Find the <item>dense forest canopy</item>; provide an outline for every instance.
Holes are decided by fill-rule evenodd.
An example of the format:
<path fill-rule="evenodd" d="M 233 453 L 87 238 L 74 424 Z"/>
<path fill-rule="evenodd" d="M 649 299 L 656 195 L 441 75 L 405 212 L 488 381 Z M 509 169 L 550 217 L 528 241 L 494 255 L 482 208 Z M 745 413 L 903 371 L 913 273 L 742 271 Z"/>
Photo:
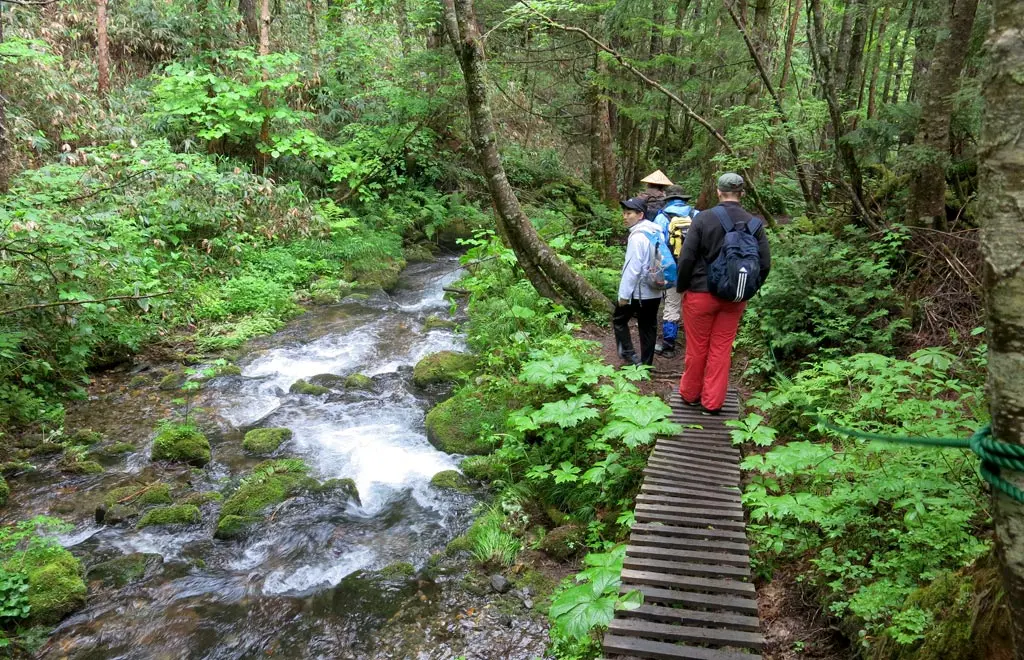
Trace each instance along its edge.
<path fill-rule="evenodd" d="M 1019 0 L 620 0 L 593 2 L 527 0 L 0 0 L 0 433 L 3 501 L 13 505 L 0 534 L 0 642 L 27 652 L 40 648 L 47 627 L 84 605 L 91 558 L 58 547 L 52 533 L 83 521 L 18 499 L 21 482 L 34 470 L 83 493 L 99 490 L 119 464 L 106 441 L 73 426 L 99 375 L 120 364 L 174 365 L 150 384 L 168 398 L 151 459 L 206 464 L 212 456 L 191 401 L 210 378 L 230 378 L 251 339 L 275 333 L 304 311 L 395 287 L 406 264 L 431 261 L 439 250 L 461 251 L 466 276 L 449 290 L 466 314 L 465 343 L 479 358 L 453 369 L 456 392 L 427 416 L 427 435 L 446 424 L 457 438 L 443 450 L 468 455 L 462 472 L 492 486 L 493 503 L 460 540 L 481 567 L 506 566 L 538 548 L 563 561 L 587 552 L 583 573 L 542 596 L 552 622 L 549 652 L 561 658 L 597 657 L 599 632 L 620 600 L 616 570 L 650 443 L 674 428 L 641 371 L 611 369 L 589 341 L 615 295 L 623 249 L 617 202 L 638 192 L 644 175 L 660 169 L 704 210 L 714 205 L 718 174 L 740 171 L 749 185 L 744 204 L 769 224 L 774 261 L 771 278 L 751 304 L 737 342 L 734 379 L 749 402 L 732 435 L 744 447 L 748 525 L 759 586 L 777 585 L 807 624 L 805 638 L 784 640 L 773 657 L 984 658 L 1012 652 L 1011 628 L 1024 649 L 1023 513 L 1005 497 L 994 508 L 971 452 L 873 444 L 838 433 L 820 420 L 869 433 L 966 437 L 992 419 L 997 438 L 1021 443 L 1020 341 L 1020 142 L 1022 59 Z M 287 457 L 222 487 L 227 502 L 192 492 L 162 515 L 174 525 L 213 520 L 221 543 L 268 515 L 239 503 L 238 494 L 270 481 L 288 498 L 300 492 L 311 466 Z M 44 592 L 41 571 L 61 571 L 61 593 Z M 201 445 L 197 454 L 178 454 L 178 442 Z"/>

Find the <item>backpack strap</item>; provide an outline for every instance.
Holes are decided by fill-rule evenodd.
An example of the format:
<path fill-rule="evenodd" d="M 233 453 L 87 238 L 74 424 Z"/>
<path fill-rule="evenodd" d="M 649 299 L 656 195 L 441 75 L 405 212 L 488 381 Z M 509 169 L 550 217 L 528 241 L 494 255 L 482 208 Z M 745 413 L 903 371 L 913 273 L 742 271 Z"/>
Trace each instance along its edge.
<path fill-rule="evenodd" d="M 712 210 L 718 218 L 725 232 L 728 233 L 734 230 L 735 226 L 728 214 L 725 208 L 717 204 Z"/>
<path fill-rule="evenodd" d="M 752 217 L 746 224 L 747 231 L 752 235 L 755 235 L 758 230 L 762 227 L 762 220 L 757 217 Z"/>

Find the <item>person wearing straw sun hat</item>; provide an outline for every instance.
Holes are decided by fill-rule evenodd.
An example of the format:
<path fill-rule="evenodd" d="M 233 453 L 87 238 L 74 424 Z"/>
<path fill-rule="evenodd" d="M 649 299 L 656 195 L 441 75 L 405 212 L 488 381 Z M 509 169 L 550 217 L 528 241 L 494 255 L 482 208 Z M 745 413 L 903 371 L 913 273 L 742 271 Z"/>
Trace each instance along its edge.
<path fill-rule="evenodd" d="M 641 200 L 647 205 L 644 214 L 644 220 L 653 220 L 665 205 L 665 189 L 674 184 L 661 170 L 657 170 L 640 180 L 648 187 L 636 197 Z"/>

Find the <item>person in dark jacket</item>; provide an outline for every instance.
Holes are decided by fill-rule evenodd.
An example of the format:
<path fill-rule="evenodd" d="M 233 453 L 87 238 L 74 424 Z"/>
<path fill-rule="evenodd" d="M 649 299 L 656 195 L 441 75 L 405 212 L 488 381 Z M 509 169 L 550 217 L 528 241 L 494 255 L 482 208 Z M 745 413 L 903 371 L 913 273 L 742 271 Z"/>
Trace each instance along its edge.
<path fill-rule="evenodd" d="M 679 392 L 685 404 L 701 407 L 705 414 L 719 414 L 727 394 L 732 347 L 746 303 L 721 300 L 709 292 L 707 277 L 708 265 L 714 262 L 722 248 L 726 232 L 716 213 L 709 209 L 696 215 L 685 240 L 678 268 L 677 291 L 683 294 L 682 313 L 686 336 L 685 369 L 680 382 Z M 745 188 L 744 179 L 736 173 L 727 173 L 718 178 L 717 189 L 719 203 L 737 228 L 744 227 L 753 217 L 739 204 Z M 767 277 L 770 269 L 770 251 L 763 225 L 754 234 L 759 246 L 760 277 L 759 288 Z"/>

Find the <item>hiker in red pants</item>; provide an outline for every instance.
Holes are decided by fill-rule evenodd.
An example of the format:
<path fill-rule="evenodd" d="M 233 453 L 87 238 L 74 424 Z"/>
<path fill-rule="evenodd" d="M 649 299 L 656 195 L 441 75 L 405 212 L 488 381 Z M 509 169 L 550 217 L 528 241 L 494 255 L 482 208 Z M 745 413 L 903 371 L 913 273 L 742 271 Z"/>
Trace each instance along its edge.
<path fill-rule="evenodd" d="M 696 216 L 687 235 L 678 267 L 677 291 L 683 294 L 683 320 L 686 337 L 685 365 L 679 389 L 682 400 L 688 405 L 701 407 L 702 414 L 719 415 L 727 393 L 732 347 L 747 301 L 762 285 L 770 270 L 770 252 L 762 221 L 746 212 L 740 204 L 745 185 L 743 178 L 736 173 L 726 173 L 719 178 L 717 185 L 718 205 Z"/>

